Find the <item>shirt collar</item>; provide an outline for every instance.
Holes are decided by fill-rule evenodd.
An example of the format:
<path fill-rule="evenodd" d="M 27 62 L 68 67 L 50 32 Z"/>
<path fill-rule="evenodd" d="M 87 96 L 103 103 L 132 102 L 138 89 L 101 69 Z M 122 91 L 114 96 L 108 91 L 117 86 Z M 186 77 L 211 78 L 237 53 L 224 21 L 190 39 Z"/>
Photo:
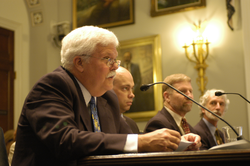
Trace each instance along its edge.
<path fill-rule="evenodd" d="M 87 89 L 83 86 L 77 78 L 75 78 L 77 81 L 79 85 L 83 95 L 85 102 L 85 103 L 87 107 L 91 99 L 91 95 Z M 95 99 L 96 102 L 96 97 L 94 97 Z"/>
<path fill-rule="evenodd" d="M 212 135 L 214 136 L 216 129 L 216 127 L 209 122 L 204 118 L 203 119 L 203 120 L 208 127 Z"/>
<path fill-rule="evenodd" d="M 165 108 L 171 115 L 174 119 L 180 130 L 183 135 L 184 133 L 184 132 L 181 125 L 182 119 L 183 117 L 173 111 L 165 106 L 164 105 Z"/>

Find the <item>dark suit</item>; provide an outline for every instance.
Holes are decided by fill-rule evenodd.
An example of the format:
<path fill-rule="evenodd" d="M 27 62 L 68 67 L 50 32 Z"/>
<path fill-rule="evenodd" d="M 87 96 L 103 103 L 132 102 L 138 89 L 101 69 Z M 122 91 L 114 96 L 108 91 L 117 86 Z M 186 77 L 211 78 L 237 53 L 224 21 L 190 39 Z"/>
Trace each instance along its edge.
<path fill-rule="evenodd" d="M 181 135 L 183 135 L 182 134 L 179 128 L 171 114 L 163 107 L 162 110 L 157 113 L 154 117 L 149 120 L 145 128 L 145 133 L 154 131 L 155 130 L 163 128 L 166 128 L 178 131 Z M 190 124 L 188 124 L 190 129 L 191 134 L 192 133 L 196 133 L 196 132 Z"/>
<path fill-rule="evenodd" d="M 135 121 L 128 117 L 123 115 L 124 118 L 127 123 L 130 127 L 133 132 L 133 133 L 138 134 L 140 133 L 139 129 Z"/>
<path fill-rule="evenodd" d="M 60 67 L 59 67 L 54 71 L 44 76 L 36 83 L 27 97 L 24 104 L 18 124 L 16 139 L 16 145 L 13 159 L 12 166 L 27 166 L 31 165 L 38 166 L 55 166 L 60 165 L 69 166 L 73 166 L 77 165 L 77 159 L 79 159 L 89 155 L 110 154 L 122 153 L 123 151 L 127 136 L 127 133 L 132 133 L 125 121 L 120 117 L 119 106 L 117 97 L 113 91 L 109 91 L 100 97 L 97 97 L 97 106 L 100 122 L 102 132 L 98 133 L 91 132 L 93 131 L 89 110 L 85 103 L 82 92 L 76 80 L 72 74 Z"/>
<path fill-rule="evenodd" d="M 216 142 L 215 142 L 213 137 L 208 127 L 202 118 L 196 125 L 195 127 L 194 125 L 194 128 L 200 136 L 202 140 L 202 149 L 208 149 L 214 146 L 216 146 Z M 223 141 L 224 142 L 225 142 L 224 140 L 223 133 L 219 130 L 220 135 Z"/>
<path fill-rule="evenodd" d="M 6 149 L 6 145 L 5 142 L 3 129 L 0 127 L 0 166 L 9 166 L 7 153 Z"/>

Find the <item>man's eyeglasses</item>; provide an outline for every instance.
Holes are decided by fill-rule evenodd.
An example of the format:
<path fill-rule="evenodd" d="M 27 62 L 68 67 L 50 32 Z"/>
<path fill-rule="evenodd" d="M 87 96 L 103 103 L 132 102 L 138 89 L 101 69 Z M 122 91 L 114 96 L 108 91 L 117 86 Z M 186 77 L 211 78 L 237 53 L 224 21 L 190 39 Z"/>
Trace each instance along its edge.
<path fill-rule="evenodd" d="M 102 58 L 91 56 L 89 57 L 91 57 L 103 60 L 105 60 L 108 67 L 112 67 L 110 66 L 114 65 L 115 62 L 119 68 L 120 65 L 121 63 L 121 60 L 113 59 L 106 57 Z"/>

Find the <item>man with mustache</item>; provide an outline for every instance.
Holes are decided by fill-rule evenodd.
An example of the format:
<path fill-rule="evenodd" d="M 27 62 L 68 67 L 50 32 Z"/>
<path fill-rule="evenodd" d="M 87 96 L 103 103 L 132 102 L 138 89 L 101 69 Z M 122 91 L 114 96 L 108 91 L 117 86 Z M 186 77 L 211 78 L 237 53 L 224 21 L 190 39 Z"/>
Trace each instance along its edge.
<path fill-rule="evenodd" d="M 113 89 L 115 92 L 118 98 L 120 109 L 121 115 L 130 127 L 133 132 L 139 134 L 139 129 L 135 121 L 134 121 L 130 118 L 122 114 L 129 110 L 132 105 L 133 101 L 133 99 L 135 96 L 133 92 L 134 86 L 133 76 L 131 74 L 126 68 L 120 66 L 116 71 L 116 75 L 114 81 L 114 85 Z"/>
<path fill-rule="evenodd" d="M 177 149 L 181 139 L 180 134 L 174 130 L 164 129 L 145 134 L 134 134 L 120 115 L 118 99 L 113 90 L 113 83 L 115 72 L 120 65 L 120 61 L 116 59 L 118 55 L 117 49 L 119 42 L 114 33 L 106 29 L 93 26 L 83 26 L 72 31 L 63 38 L 61 52 L 61 60 L 62 66 L 60 66 L 52 72 L 45 75 L 35 84 L 26 98 L 19 120 L 17 129 L 15 150 L 11 166 L 76 166 L 79 160 L 91 155 L 102 155 L 134 152 L 148 152 L 173 151 Z M 183 137 L 187 140 L 195 140 L 199 143 L 201 138 L 196 135 L 192 135 L 189 137 Z"/>
<path fill-rule="evenodd" d="M 196 132 L 186 121 L 185 115 L 190 111 L 191 111 L 192 105 L 192 101 L 187 98 L 174 90 L 168 86 L 164 84 L 162 87 L 163 98 L 164 106 L 161 111 L 158 112 L 154 117 L 149 120 L 145 128 L 145 133 L 154 131 L 158 129 L 165 128 L 166 128 L 178 131 L 181 135 L 183 135 L 191 133 L 196 133 Z M 164 81 L 165 82 L 171 85 L 188 96 L 189 97 L 193 99 L 193 89 L 191 83 L 191 79 L 187 76 L 183 74 L 173 74 L 171 75 L 166 77 Z M 191 149 L 194 150 L 198 150 L 196 149 Z"/>
<path fill-rule="evenodd" d="M 201 110 L 200 115 L 202 119 L 198 122 L 194 128 L 201 137 L 202 141 L 202 146 L 204 149 L 208 149 L 219 144 L 225 143 L 224 142 L 224 138 L 222 132 L 218 129 L 217 128 L 218 118 L 210 113 L 204 109 L 200 107 Z M 228 108 L 229 102 L 228 98 L 227 100 L 227 95 L 217 96 L 215 96 L 215 92 L 219 91 L 223 93 L 225 91 L 216 89 L 210 89 L 212 90 L 207 90 L 204 95 L 200 97 L 200 104 L 205 107 L 209 109 L 211 111 L 215 113 L 219 116 L 222 117 Z"/>

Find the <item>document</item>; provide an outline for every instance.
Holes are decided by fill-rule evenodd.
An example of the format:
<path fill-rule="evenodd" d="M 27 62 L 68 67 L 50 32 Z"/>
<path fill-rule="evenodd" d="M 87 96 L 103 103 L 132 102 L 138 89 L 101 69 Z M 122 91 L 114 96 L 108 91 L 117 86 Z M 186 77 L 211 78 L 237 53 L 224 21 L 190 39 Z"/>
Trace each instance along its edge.
<path fill-rule="evenodd" d="M 176 152 L 179 151 L 183 151 L 187 149 L 188 147 L 189 146 L 193 144 L 194 142 L 187 141 L 183 140 L 182 139 L 177 149 L 176 148 Z"/>

